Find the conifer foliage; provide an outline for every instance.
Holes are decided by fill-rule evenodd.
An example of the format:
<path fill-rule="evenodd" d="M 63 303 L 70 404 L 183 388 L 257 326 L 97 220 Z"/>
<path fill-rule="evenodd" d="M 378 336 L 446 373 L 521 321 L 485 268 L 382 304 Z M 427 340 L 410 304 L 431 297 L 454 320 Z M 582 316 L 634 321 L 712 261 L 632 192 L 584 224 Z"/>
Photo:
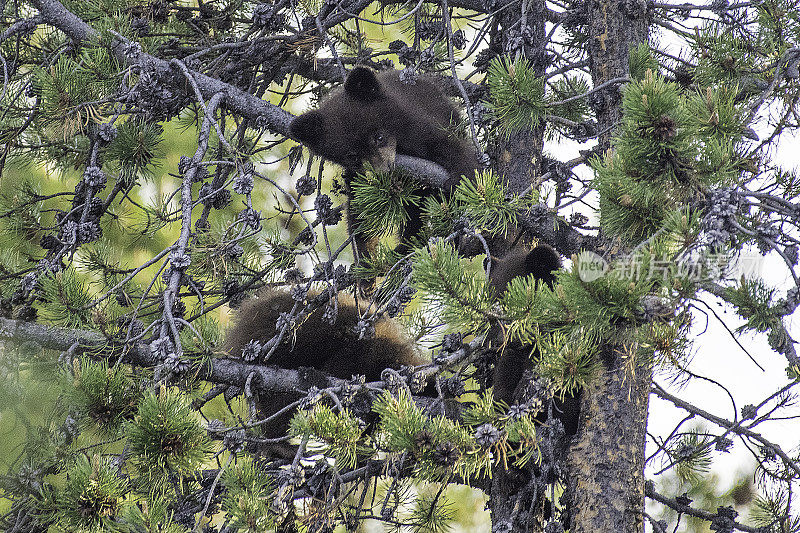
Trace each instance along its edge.
<path fill-rule="evenodd" d="M 422 0 L 418 2 L 325 1 L 18 0 L 0 3 L 0 376 L 0 431 L 11 436 L 1 453 L 0 523 L 5 531 L 166 532 L 355 531 L 372 521 L 397 530 L 444 531 L 462 518 L 453 487 L 466 484 L 485 504 L 492 531 L 663 533 L 701 526 L 720 531 L 800 533 L 800 449 L 764 422 L 796 419 L 800 364 L 789 318 L 800 305 L 800 178 L 784 159 L 800 125 L 800 16 L 794 0 L 678 3 L 599 0 Z M 357 161 L 344 173 L 290 138 L 290 120 L 330 95 L 355 65 L 399 69 L 403 84 L 429 76 L 464 112 L 445 134 L 469 139 L 483 168 L 443 191 L 445 168 L 399 151 L 387 172 Z M 331 347 L 387 334 L 410 345 L 426 364 L 383 369 L 379 379 L 330 377 L 319 368 L 277 368 L 269 359 L 308 334 L 336 338 Z M 226 327 L 242 303 L 264 287 L 285 292 L 290 304 L 238 353 L 223 353 Z M 497 293 L 491 270 L 511 248 L 548 244 L 567 260 L 551 285 L 520 274 Z M 706 352 L 712 322 L 735 347 L 725 365 L 743 375 L 780 369 L 781 380 L 753 404 L 747 382 L 730 385 L 727 367 L 704 372 L 691 355 Z M 747 481 L 725 493 L 710 474 L 721 457 L 731 452 L 747 454 L 753 464 Z M 498 359 L 522 357 L 512 405 L 492 396 Z M 725 403 L 692 397 L 683 384 L 713 383 Z M 676 425 L 648 415 L 648 399 L 671 406 Z M 343 306 L 356 306 L 357 325 L 341 332 L 334 327 Z M 391 125 L 370 124 L 391 147 Z M 320 315 L 318 332 L 299 327 Z M 314 353 L 302 360 L 326 361 L 330 354 Z M 416 151 L 438 155 L 441 145 Z M 764 274 L 743 267 L 763 263 Z M 335 143 L 355 143 L 345 132 Z"/>

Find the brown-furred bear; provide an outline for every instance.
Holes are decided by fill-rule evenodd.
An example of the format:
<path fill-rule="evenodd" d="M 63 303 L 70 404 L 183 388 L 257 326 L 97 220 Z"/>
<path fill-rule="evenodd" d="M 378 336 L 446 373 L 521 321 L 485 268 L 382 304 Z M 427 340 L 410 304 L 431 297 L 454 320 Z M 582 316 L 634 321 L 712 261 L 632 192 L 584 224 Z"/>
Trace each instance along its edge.
<path fill-rule="evenodd" d="M 326 311 L 333 302 L 312 304 L 313 311 L 305 316 L 300 323 L 289 329 L 268 360 L 263 360 L 263 353 L 255 362 L 290 369 L 310 368 L 341 379 L 349 379 L 356 375 L 364 375 L 367 382 L 379 381 L 384 368 L 399 369 L 404 366 L 417 366 L 425 363 L 412 340 L 407 337 L 399 324 L 388 317 L 379 318 L 374 324 L 374 334 L 360 337 L 358 329 L 362 314 L 352 296 L 340 292 L 336 306 L 336 320 L 331 325 L 325 316 Z M 242 358 L 245 347 L 252 341 L 264 345 L 278 333 L 275 325 L 282 322 L 282 316 L 291 312 L 297 303 L 288 291 L 276 288 L 266 288 L 244 302 L 238 311 L 233 327 L 228 330 L 220 351 L 234 358 Z M 304 396 L 300 391 L 296 393 L 275 392 L 257 395 L 256 402 L 259 417 L 266 418 Z M 285 436 L 294 411 L 290 410 L 259 426 L 264 437 L 277 438 Z M 292 456 L 296 448 L 287 444 L 261 447 L 263 453 L 285 457 Z M 327 298 L 328 291 L 309 294 L 308 301 Z M 314 373 L 306 372 L 306 379 L 314 379 Z M 368 420 L 371 415 L 367 412 L 358 414 Z M 370 402 L 360 402 L 368 408 Z"/>

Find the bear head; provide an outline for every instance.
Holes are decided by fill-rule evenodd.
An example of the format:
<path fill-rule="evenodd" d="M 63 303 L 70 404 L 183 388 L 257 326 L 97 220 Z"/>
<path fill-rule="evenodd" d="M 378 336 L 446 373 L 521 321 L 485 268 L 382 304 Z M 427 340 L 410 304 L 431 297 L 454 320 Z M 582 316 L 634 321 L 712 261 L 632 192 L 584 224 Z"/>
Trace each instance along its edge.
<path fill-rule="evenodd" d="M 334 90 L 321 104 L 318 109 L 307 112 L 293 119 L 289 126 L 289 135 L 305 145 L 318 155 L 336 163 L 351 171 L 358 171 L 364 162 L 368 162 L 377 170 L 386 171 L 394 165 L 397 147 L 397 140 L 384 123 L 387 114 L 386 109 L 391 103 L 376 73 L 369 68 L 360 66 L 353 69 L 342 87 Z"/>

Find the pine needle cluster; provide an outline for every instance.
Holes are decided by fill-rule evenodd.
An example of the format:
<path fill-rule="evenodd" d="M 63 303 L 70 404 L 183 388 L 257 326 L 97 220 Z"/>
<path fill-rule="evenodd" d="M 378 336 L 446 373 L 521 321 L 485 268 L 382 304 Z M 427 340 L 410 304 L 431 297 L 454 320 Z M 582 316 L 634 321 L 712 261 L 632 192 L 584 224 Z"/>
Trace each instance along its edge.
<path fill-rule="evenodd" d="M 64 486 L 58 493 L 50 494 L 53 514 L 62 531 L 71 531 L 83 533 L 99 533 L 109 531 L 123 531 L 116 518 L 120 512 L 131 489 L 129 482 L 119 471 L 112 458 L 94 455 L 89 458 L 80 456 L 73 467 L 66 472 Z"/>
<path fill-rule="evenodd" d="M 110 367 L 107 360 L 95 362 L 85 357 L 75 362 L 75 391 L 74 404 L 79 407 L 80 412 L 103 431 L 113 435 L 121 426 L 124 421 L 132 419 L 137 410 L 141 394 L 138 383 L 130 374 L 128 369 L 122 365 Z"/>
<path fill-rule="evenodd" d="M 596 173 L 594 184 L 600 196 L 601 225 L 608 234 L 619 236 L 629 243 L 636 244 L 661 229 L 666 219 L 685 205 L 698 190 L 731 184 L 737 179 L 742 167 L 742 158 L 737 154 L 736 147 L 743 135 L 742 112 L 735 104 L 735 93 L 725 86 L 707 87 L 698 93 L 684 94 L 678 84 L 667 81 L 649 69 L 642 79 L 633 81 L 623 89 L 623 118 L 619 135 L 615 138 L 613 150 L 594 160 L 593 167 Z"/>
<path fill-rule="evenodd" d="M 167 388 L 163 388 L 157 393 L 151 392 L 145 393 L 139 404 L 137 413 L 134 419 L 126 424 L 125 433 L 135 462 L 141 470 L 143 480 L 163 488 L 171 475 L 186 476 L 191 475 L 197 467 L 203 463 L 212 449 L 205 430 L 200 424 L 198 415 L 191 407 L 189 400 L 182 394 Z"/>
<path fill-rule="evenodd" d="M 401 390 L 397 395 L 386 393 L 382 394 L 373 405 L 373 409 L 380 417 L 380 447 L 394 453 L 406 453 L 414 458 L 413 465 L 415 476 L 428 481 L 444 481 L 455 475 L 465 480 L 472 479 L 488 472 L 490 461 L 489 454 L 477 448 L 471 431 L 457 422 L 444 417 L 429 417 L 418 408 L 406 392 Z"/>
<path fill-rule="evenodd" d="M 271 504 L 271 497 L 274 493 L 275 483 L 251 457 L 238 457 L 235 464 L 224 471 L 222 482 L 226 491 L 221 503 L 222 508 L 230 518 L 231 527 L 239 528 L 250 533 L 255 533 L 276 527 L 276 517 Z"/>

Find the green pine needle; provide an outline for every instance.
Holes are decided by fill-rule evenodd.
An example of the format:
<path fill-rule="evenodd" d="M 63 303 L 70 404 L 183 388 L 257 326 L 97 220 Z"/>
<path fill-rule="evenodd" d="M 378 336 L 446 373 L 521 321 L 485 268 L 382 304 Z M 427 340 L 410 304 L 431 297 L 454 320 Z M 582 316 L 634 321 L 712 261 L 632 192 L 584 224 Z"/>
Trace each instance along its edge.
<path fill-rule="evenodd" d="M 417 254 L 414 269 L 413 284 L 426 293 L 426 299 L 430 304 L 438 305 L 442 313 L 442 318 L 460 331 L 481 332 L 488 328 L 487 319 L 497 316 L 492 311 L 494 304 L 494 292 L 487 283 L 483 274 L 468 270 L 462 262 L 458 254 L 450 243 L 440 242 L 430 246 Z"/>
<path fill-rule="evenodd" d="M 500 124 L 500 129 L 506 137 L 518 131 L 526 131 L 538 126 L 546 112 L 546 105 L 544 85 L 543 79 L 536 76 L 531 65 L 525 59 L 518 59 L 509 65 L 508 60 L 500 57 L 494 57 L 490 63 L 487 74 L 487 83 L 490 91 L 491 101 L 488 106 L 493 112 Z"/>
<path fill-rule="evenodd" d="M 75 465 L 67 472 L 63 487 L 57 492 L 55 500 L 55 511 L 57 522 L 63 531 L 85 531 L 89 532 L 122 531 L 116 519 L 124 500 L 130 489 L 127 478 L 121 475 L 118 466 L 114 464 L 113 458 L 95 455 L 90 459 L 80 455 Z"/>
<path fill-rule="evenodd" d="M 42 276 L 39 281 L 39 286 L 42 292 L 42 298 L 37 301 L 38 314 L 45 322 L 69 328 L 82 328 L 97 325 L 89 305 L 92 300 L 92 296 L 88 289 L 78 277 L 74 268 L 69 268 L 58 272 Z"/>
<path fill-rule="evenodd" d="M 313 437 L 325 443 L 326 447 L 326 455 L 334 456 L 338 468 L 347 469 L 355 468 L 359 454 L 365 454 L 361 441 L 363 430 L 362 424 L 346 409 L 336 413 L 329 406 L 318 404 L 312 411 L 297 411 L 292 419 L 290 433 L 295 436 L 302 436 Z"/>
<path fill-rule="evenodd" d="M 222 477 L 222 484 L 225 490 L 221 505 L 229 520 L 231 528 L 239 528 L 250 533 L 270 530 L 276 527 L 276 517 L 271 506 L 275 484 L 261 466 L 255 464 L 252 457 L 239 457 L 234 465 L 226 470 Z"/>
<path fill-rule="evenodd" d="M 421 197 L 418 193 L 419 187 L 418 183 L 404 175 L 401 170 L 396 169 L 386 172 L 370 172 L 356 176 L 350 184 L 353 192 L 351 206 L 359 221 L 359 231 L 369 236 L 373 237 L 399 231 L 409 220 L 407 208 L 413 205 L 420 205 Z"/>
<path fill-rule="evenodd" d="M 141 393 L 125 366 L 120 365 L 110 368 L 107 361 L 94 362 L 84 356 L 75 367 L 76 380 L 75 385 L 75 394 L 79 409 L 85 416 L 100 427 L 103 432 L 114 433 L 125 420 L 131 419 L 136 411 Z"/>
<path fill-rule="evenodd" d="M 134 420 L 126 424 L 125 432 L 127 436 L 132 458 L 151 479 L 159 479 L 173 473 L 188 475 L 203 463 L 211 449 L 206 431 L 200 424 L 198 414 L 192 409 L 190 399 L 175 389 L 162 387 L 159 393 L 149 392 L 144 395 Z"/>
<path fill-rule="evenodd" d="M 506 232 L 510 226 L 515 225 L 517 220 L 517 213 L 531 204 L 531 199 L 517 196 L 508 198 L 504 185 L 500 177 L 491 171 L 492 170 L 477 172 L 474 180 L 462 180 L 456 187 L 454 198 L 465 215 L 476 229 L 484 231 L 494 235 Z"/>
<path fill-rule="evenodd" d="M 131 183 L 138 178 L 150 178 L 154 176 L 157 168 L 159 159 L 163 156 L 163 129 L 160 124 L 135 120 L 130 120 L 117 125 L 117 134 L 106 150 L 106 155 L 109 161 L 116 163 L 119 169 L 121 179 Z"/>

